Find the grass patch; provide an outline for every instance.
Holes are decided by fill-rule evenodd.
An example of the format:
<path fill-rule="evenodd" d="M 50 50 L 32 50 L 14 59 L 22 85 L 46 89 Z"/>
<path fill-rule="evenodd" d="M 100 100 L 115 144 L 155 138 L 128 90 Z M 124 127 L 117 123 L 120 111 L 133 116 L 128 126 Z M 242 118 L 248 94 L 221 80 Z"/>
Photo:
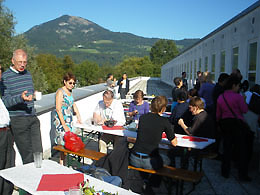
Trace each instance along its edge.
<path fill-rule="evenodd" d="M 116 51 L 113 51 L 109 52 L 104 52 L 107 54 L 118 54 L 120 52 Z"/>
<path fill-rule="evenodd" d="M 95 49 L 91 49 L 77 48 L 70 48 L 69 51 L 76 52 L 82 52 L 91 53 L 95 54 L 100 53 L 99 51 Z"/>
<path fill-rule="evenodd" d="M 151 46 L 142 45 L 138 45 L 137 48 L 143 49 L 147 51 L 150 51 L 151 50 Z"/>
<path fill-rule="evenodd" d="M 93 41 L 93 43 L 98 44 L 110 44 L 114 42 L 110 40 L 99 40 L 97 41 Z"/>

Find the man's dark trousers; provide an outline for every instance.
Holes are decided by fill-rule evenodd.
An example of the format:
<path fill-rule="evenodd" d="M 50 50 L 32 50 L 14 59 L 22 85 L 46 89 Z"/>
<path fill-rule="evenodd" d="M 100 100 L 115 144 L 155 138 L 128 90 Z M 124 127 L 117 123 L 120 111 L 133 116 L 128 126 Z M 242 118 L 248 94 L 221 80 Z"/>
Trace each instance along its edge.
<path fill-rule="evenodd" d="M 0 170 L 12 167 L 16 166 L 15 165 L 15 152 L 13 146 L 13 137 L 11 133 L 10 129 L 6 130 L 0 130 Z M 11 195 L 13 191 L 13 184 L 6 180 L 4 180 L 1 176 L 0 178 L 0 195 Z"/>
<path fill-rule="evenodd" d="M 10 117 L 11 121 L 11 130 L 14 136 L 14 140 L 16 144 L 20 154 L 22 158 L 23 164 L 25 164 L 30 163 L 34 161 L 33 157 L 33 153 L 36 152 L 43 152 L 42 145 L 40 127 L 40 122 L 37 116 L 12 116 L 14 117 Z"/>

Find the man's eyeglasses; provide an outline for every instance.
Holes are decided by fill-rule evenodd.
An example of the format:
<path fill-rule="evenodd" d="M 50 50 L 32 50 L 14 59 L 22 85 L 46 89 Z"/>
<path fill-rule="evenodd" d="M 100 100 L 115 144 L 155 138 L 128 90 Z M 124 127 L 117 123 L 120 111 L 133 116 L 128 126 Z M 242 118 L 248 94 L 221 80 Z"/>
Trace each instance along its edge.
<path fill-rule="evenodd" d="M 75 85 L 75 82 L 69 82 L 70 85 L 73 85 L 71 84 Z"/>
<path fill-rule="evenodd" d="M 22 64 L 26 65 L 27 63 L 27 61 L 16 61 L 19 65 L 23 65 Z"/>

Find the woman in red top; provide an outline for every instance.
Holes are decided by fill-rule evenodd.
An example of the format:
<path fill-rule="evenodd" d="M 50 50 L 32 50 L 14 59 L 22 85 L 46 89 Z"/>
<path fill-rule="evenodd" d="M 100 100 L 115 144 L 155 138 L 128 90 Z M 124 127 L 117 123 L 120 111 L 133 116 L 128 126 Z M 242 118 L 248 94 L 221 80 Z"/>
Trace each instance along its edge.
<path fill-rule="evenodd" d="M 223 134 L 223 149 L 224 149 L 223 153 L 222 168 L 222 176 L 228 179 L 230 170 L 230 163 L 232 155 L 232 148 L 235 147 L 238 152 L 238 167 L 239 179 L 243 181 L 248 181 L 252 180 L 248 176 L 248 166 L 249 158 L 247 154 L 248 150 L 245 135 L 245 130 L 241 126 L 243 119 L 244 121 L 243 114 L 249 111 L 243 97 L 238 93 L 240 88 L 240 79 L 236 76 L 232 75 L 228 80 L 226 86 L 226 90 L 223 94 L 218 97 L 217 101 L 217 105 L 216 118 L 219 123 L 221 129 Z"/>

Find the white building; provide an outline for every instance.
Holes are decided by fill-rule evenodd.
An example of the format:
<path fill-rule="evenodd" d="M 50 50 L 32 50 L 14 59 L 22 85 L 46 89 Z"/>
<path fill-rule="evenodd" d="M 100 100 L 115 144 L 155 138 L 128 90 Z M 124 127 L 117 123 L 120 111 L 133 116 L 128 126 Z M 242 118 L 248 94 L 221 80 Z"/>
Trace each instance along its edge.
<path fill-rule="evenodd" d="M 255 83 L 260 84 L 260 1 L 258 1 L 224 24 L 203 38 L 198 42 L 180 54 L 161 68 L 161 80 L 168 84 L 173 85 L 173 77 L 181 77 L 181 72 L 186 72 L 190 87 L 196 77 L 196 71 L 210 71 L 213 75 L 216 82 L 221 72 L 231 73 L 234 68 L 240 69 L 244 79 L 248 80 L 251 84 Z"/>

